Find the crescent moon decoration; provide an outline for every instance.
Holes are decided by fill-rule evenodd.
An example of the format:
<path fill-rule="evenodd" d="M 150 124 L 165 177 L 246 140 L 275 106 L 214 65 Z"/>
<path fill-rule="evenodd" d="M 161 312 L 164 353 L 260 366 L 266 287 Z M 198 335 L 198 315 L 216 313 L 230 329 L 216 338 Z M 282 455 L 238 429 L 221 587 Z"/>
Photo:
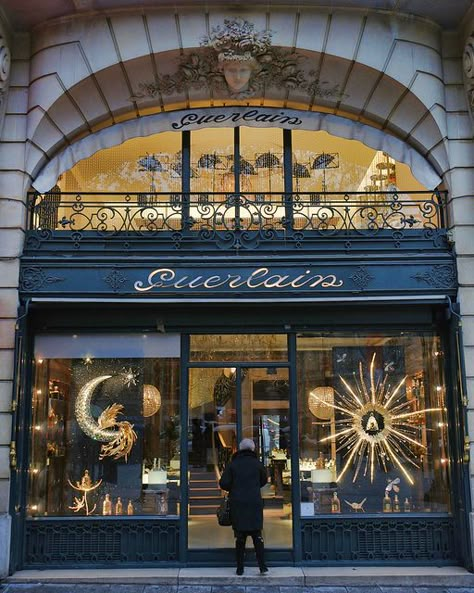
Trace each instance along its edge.
<path fill-rule="evenodd" d="M 86 383 L 80 390 L 77 396 L 75 404 L 75 417 L 81 429 L 86 435 L 95 440 L 106 444 L 102 445 L 99 460 L 109 456 L 117 459 L 124 457 L 126 462 L 137 437 L 132 424 L 127 421 L 117 421 L 117 415 L 122 414 L 123 406 L 115 403 L 105 409 L 100 416 L 97 422 L 92 415 L 91 410 L 91 401 L 96 387 L 101 383 L 111 377 L 111 375 L 104 375 L 95 378 Z"/>
<path fill-rule="evenodd" d="M 406 375 L 394 388 L 388 382 L 389 375 L 385 374 L 383 380 L 375 381 L 375 353 L 370 364 L 369 381 L 364 378 L 362 363 L 359 363 L 359 381 L 354 372 L 354 385 L 352 386 L 340 376 L 345 392 L 339 394 L 339 405 L 323 400 L 313 391 L 308 398 L 315 405 L 327 405 L 345 416 L 336 422 L 339 426 L 339 431 L 320 440 L 320 442 L 330 441 L 334 439 L 338 441 L 338 450 L 346 449 L 346 459 L 343 469 L 335 481 L 339 483 L 352 464 L 354 471 L 352 482 L 356 481 L 362 468 L 364 477 L 369 471 L 371 483 L 373 483 L 376 463 L 387 473 L 387 463 L 391 463 L 399 469 L 410 484 L 415 482 L 401 461 L 405 461 L 418 469 L 416 449 L 427 449 L 419 439 L 419 428 L 415 420 L 422 415 L 435 412 L 441 412 L 441 408 L 422 409 L 412 412 L 410 403 L 402 389 L 407 379 Z"/>

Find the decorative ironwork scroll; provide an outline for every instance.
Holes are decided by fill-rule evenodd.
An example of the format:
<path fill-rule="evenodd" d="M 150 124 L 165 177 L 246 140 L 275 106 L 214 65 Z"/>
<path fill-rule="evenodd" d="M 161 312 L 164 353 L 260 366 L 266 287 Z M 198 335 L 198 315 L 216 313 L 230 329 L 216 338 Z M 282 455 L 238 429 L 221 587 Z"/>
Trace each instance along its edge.
<path fill-rule="evenodd" d="M 102 193 L 96 194 L 62 192 L 59 208 L 60 213 L 54 225 L 50 223 L 51 219 L 40 215 L 44 196 L 37 194 L 30 194 L 30 228 L 26 246 L 34 248 L 67 232 L 78 249 L 86 234 L 92 232 L 106 241 L 114 237 L 126 238 L 155 237 L 167 234 L 177 248 L 185 238 L 192 238 L 202 243 L 213 243 L 221 249 L 253 249 L 262 244 L 282 237 L 299 248 L 304 241 L 317 237 L 346 236 L 352 240 L 358 237 L 371 238 L 389 230 L 398 245 L 412 230 L 422 232 L 425 239 L 436 241 L 443 222 L 443 203 L 441 194 L 433 192 L 330 193 L 319 194 L 316 201 L 313 193 L 268 193 L 264 195 L 253 193 L 238 194 L 208 193 L 204 201 L 201 194 L 153 193 L 144 204 L 141 194 Z"/>

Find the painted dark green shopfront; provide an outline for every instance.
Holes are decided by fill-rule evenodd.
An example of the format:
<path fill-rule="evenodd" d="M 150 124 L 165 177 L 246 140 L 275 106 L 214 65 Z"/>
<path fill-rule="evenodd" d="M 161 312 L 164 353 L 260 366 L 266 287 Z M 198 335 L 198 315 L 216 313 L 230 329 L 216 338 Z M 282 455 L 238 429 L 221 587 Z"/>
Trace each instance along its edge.
<path fill-rule="evenodd" d="M 44 196 L 31 195 L 31 219 L 21 266 L 22 311 L 17 334 L 17 395 L 16 424 L 18 465 L 13 477 L 11 502 L 15 533 L 11 568 L 90 566 L 216 565 L 233 563 L 231 531 L 215 523 L 212 483 L 242 436 L 254 437 L 271 478 L 265 493 L 268 559 L 274 564 L 469 564 L 467 464 L 464 459 L 464 404 L 457 318 L 455 261 L 447 239 L 442 193 L 411 196 L 410 208 L 395 192 L 381 194 L 371 208 L 383 213 L 380 226 L 328 228 L 326 215 L 302 229 L 295 224 L 304 202 L 314 205 L 315 196 L 296 193 L 289 178 L 283 192 L 263 200 L 239 189 L 219 200 L 210 191 L 202 207 L 217 214 L 206 230 L 192 228 L 193 195 L 184 179 L 184 191 L 144 202 L 131 195 L 106 195 L 108 203 L 144 210 L 167 204 L 182 214 L 182 227 L 138 232 L 130 227 L 117 232 L 89 227 L 76 232 L 67 217 L 47 227 L 40 211 Z M 72 400 L 88 394 L 92 421 L 110 404 L 123 404 L 122 423 L 133 424 L 137 435 L 126 460 L 104 456 L 103 441 L 89 434 Z M 360 195 L 346 193 L 319 195 L 328 205 L 330 218 L 360 206 Z M 86 517 L 81 483 L 86 469 L 97 488 L 88 495 L 97 510 Z M 156 409 L 148 417 L 135 397 L 152 383 Z M 421 214 L 434 207 L 438 224 L 414 225 L 413 203 Z M 95 196 L 62 194 L 61 200 L 94 209 Z M 264 210 L 277 199 L 286 214 L 269 220 Z M 224 205 L 233 215 L 233 228 L 225 228 L 216 211 Z M 397 228 L 391 227 L 386 213 L 401 212 Z M 291 147 L 285 151 L 286 165 L 291 168 Z M 183 168 L 188 163 L 184 134 Z"/>

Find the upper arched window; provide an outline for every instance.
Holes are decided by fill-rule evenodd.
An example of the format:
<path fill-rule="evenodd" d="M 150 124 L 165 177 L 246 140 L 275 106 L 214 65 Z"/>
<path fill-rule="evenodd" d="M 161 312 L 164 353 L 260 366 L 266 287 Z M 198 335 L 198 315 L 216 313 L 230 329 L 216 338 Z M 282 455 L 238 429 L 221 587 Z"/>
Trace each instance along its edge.
<path fill-rule="evenodd" d="M 346 231 L 366 229 L 372 233 L 387 229 L 431 229 L 442 226 L 440 203 L 415 179 L 407 165 L 397 162 L 388 153 L 371 149 L 358 141 L 333 136 L 323 131 L 293 131 L 277 128 L 236 127 L 232 128 L 210 128 L 194 131 L 161 133 L 145 137 L 137 137 L 114 147 L 101 150 L 79 162 L 61 176 L 56 186 L 48 193 L 33 199 L 31 227 L 35 229 L 112 232 L 149 232 L 176 231 L 203 232 L 247 230 L 279 233 L 287 238 L 290 231 Z"/>
<path fill-rule="evenodd" d="M 214 193 L 247 192 L 264 195 L 286 191 L 306 193 L 321 192 L 347 192 L 422 191 L 426 189 L 413 177 L 408 166 L 397 162 L 387 154 L 367 147 L 358 141 L 339 138 L 322 131 L 287 131 L 276 128 L 210 128 L 187 133 L 165 132 L 143 138 L 134 138 L 114 147 L 102 150 L 79 162 L 62 176 L 59 185 L 64 192 L 179 192 L 184 191 Z"/>

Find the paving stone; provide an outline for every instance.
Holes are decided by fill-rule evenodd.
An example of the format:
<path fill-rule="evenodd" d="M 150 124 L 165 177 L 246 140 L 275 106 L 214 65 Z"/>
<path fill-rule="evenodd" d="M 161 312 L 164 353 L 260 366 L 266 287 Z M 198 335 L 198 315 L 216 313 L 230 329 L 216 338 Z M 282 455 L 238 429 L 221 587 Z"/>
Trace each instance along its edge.
<path fill-rule="evenodd" d="M 213 585 L 212 588 L 212 593 L 246 593 L 246 587 L 243 585 Z"/>
<path fill-rule="evenodd" d="M 382 593 L 415 593 L 415 589 L 413 587 L 401 586 L 394 587 L 386 586 L 380 586 L 380 589 Z"/>
<path fill-rule="evenodd" d="M 381 589 L 377 586 L 369 586 L 371 585 L 364 586 L 360 585 L 362 586 L 350 586 L 346 587 L 347 593 L 380 593 Z"/>
<path fill-rule="evenodd" d="M 67 588 L 63 589 L 63 593 L 110 593 L 111 589 L 111 585 L 107 584 L 95 583 L 83 583 L 79 584 L 76 584 L 74 588 L 69 591 Z M 114 590 L 123 585 L 114 585 Z M 63 585 L 66 587 L 68 585 Z"/>
<path fill-rule="evenodd" d="M 280 593 L 310 593 L 308 588 L 307 587 L 299 586 L 280 586 Z"/>
<path fill-rule="evenodd" d="M 178 588 L 177 585 L 170 585 L 165 584 L 161 585 L 149 585 L 145 586 L 143 593 L 177 593 Z"/>
<path fill-rule="evenodd" d="M 74 583 L 44 583 L 41 588 L 41 593 L 68 593 L 73 591 L 75 592 L 78 585 Z M 100 585 L 96 585 L 94 590 L 98 593 L 103 593 Z M 87 593 L 92 593 L 92 589 L 88 589 Z"/>
<path fill-rule="evenodd" d="M 346 593 L 346 587 L 338 586 L 313 586 L 311 587 L 305 587 L 304 592 L 307 593 Z"/>
<path fill-rule="evenodd" d="M 180 585 L 178 588 L 178 593 L 211 593 L 211 586 L 191 585 Z"/>
<path fill-rule="evenodd" d="M 212 593 L 246 593 L 245 588 L 245 586 L 241 585 L 213 585 L 212 588 Z"/>
<path fill-rule="evenodd" d="M 415 592 L 418 593 L 447 593 L 448 589 L 447 587 L 442 587 L 434 586 L 430 587 L 426 586 L 419 587 L 415 586 Z"/>
<path fill-rule="evenodd" d="M 136 584 L 123 584 L 121 585 L 113 585 L 113 589 L 111 593 L 143 593 L 145 585 L 141 584 L 142 585 Z"/>
<path fill-rule="evenodd" d="M 266 584 L 268 585 L 251 586 L 247 586 L 246 589 L 246 593 L 280 593 L 280 588 L 278 585 L 274 585 Z"/>
<path fill-rule="evenodd" d="M 474 587 L 447 587 L 447 589 L 446 589 L 448 593 L 474 593 Z"/>
<path fill-rule="evenodd" d="M 37 593 L 42 592 L 43 585 L 40 583 L 10 583 L 7 588 L 6 593 Z"/>

